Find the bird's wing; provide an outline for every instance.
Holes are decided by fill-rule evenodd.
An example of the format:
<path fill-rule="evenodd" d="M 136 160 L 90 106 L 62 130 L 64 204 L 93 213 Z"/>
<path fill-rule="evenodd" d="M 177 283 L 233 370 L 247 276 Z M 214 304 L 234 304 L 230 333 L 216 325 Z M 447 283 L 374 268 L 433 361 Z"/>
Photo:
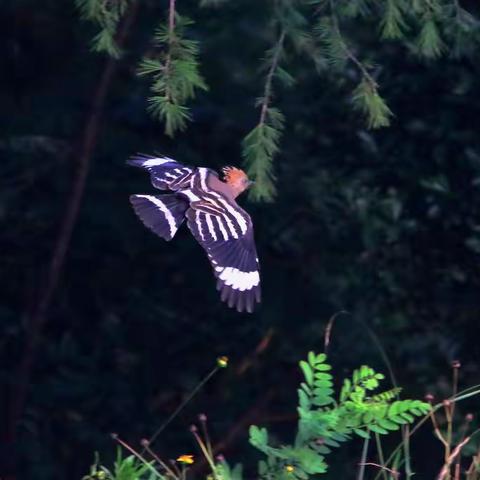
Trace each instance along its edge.
<path fill-rule="evenodd" d="M 192 186 L 192 192 L 199 199 L 191 202 L 186 214 L 188 226 L 194 236 L 205 250 L 212 265 L 217 281 L 217 288 L 221 293 L 221 299 L 231 307 L 235 307 L 240 312 L 245 311 L 252 312 L 256 302 L 260 302 L 261 291 L 260 287 L 259 264 L 254 239 L 252 222 L 248 214 L 238 206 L 219 193 L 204 187 L 206 183 L 199 185 L 196 177 Z"/>
<path fill-rule="evenodd" d="M 152 185 L 156 188 L 162 190 L 168 190 L 177 191 L 188 187 L 190 181 L 195 171 L 195 167 L 186 166 L 179 163 L 174 160 L 167 157 L 153 157 L 141 155 L 137 155 L 128 160 L 127 163 L 134 166 L 144 168 L 150 173 Z"/>

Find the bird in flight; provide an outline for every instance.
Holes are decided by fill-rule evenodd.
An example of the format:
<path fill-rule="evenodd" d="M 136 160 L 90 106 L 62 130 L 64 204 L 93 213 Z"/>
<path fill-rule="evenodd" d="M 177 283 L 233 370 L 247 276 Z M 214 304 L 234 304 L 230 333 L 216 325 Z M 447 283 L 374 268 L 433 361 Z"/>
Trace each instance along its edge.
<path fill-rule="evenodd" d="M 204 249 L 212 266 L 222 300 L 239 312 L 253 312 L 255 304 L 260 302 L 261 291 L 260 287 L 259 264 L 255 244 L 251 217 L 236 203 L 236 198 L 253 183 L 242 170 L 230 166 L 222 168 L 223 178 L 219 178 L 216 172 L 207 168 L 186 166 L 166 157 L 142 156 L 132 157 L 127 163 L 134 166 L 146 169 L 150 174 L 152 185 L 157 189 L 170 191 L 173 193 L 158 195 L 138 194 L 130 196 L 130 201 L 136 213 L 145 226 L 162 238 L 168 241 L 172 239 L 185 219 L 192 234 Z"/>

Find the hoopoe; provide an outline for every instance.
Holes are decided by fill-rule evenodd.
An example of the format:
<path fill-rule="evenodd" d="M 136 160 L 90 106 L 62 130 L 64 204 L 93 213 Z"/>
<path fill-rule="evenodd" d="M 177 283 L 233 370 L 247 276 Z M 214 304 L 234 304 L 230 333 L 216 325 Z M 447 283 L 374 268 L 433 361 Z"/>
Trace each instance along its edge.
<path fill-rule="evenodd" d="M 166 157 L 152 157 L 143 155 L 134 157 L 126 163 L 146 169 L 150 174 L 152 185 L 159 190 L 169 190 L 174 193 L 159 195 L 138 194 L 130 196 L 130 201 L 136 213 L 146 227 L 165 240 L 171 240 L 185 219 L 192 234 L 204 249 L 213 268 L 213 272 L 217 280 L 217 289 L 221 294 L 221 300 L 238 311 L 253 312 L 255 303 L 259 303 L 261 297 L 259 267 L 251 218 L 236 202 L 236 198 L 253 183 L 242 170 L 230 166 L 222 168 L 223 178 L 219 178 L 216 172 L 207 168 L 186 166 Z"/>

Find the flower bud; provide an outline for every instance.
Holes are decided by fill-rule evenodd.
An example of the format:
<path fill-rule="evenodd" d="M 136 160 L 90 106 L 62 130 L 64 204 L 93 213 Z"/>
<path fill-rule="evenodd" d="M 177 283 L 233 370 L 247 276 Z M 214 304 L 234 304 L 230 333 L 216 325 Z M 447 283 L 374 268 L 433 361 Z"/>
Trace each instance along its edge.
<path fill-rule="evenodd" d="M 221 356 L 217 358 L 217 366 L 221 368 L 226 368 L 228 365 L 228 357 L 226 356 Z"/>

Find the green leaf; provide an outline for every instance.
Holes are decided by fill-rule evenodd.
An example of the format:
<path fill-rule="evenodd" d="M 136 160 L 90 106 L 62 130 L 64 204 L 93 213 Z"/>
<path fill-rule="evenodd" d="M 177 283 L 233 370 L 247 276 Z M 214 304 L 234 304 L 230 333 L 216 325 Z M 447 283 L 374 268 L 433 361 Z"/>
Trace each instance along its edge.
<path fill-rule="evenodd" d="M 376 433 L 383 434 L 388 434 L 388 430 L 379 426 L 380 425 L 371 424 L 373 425 L 369 425 L 369 429 L 374 432 Z"/>
<path fill-rule="evenodd" d="M 370 436 L 368 432 L 361 429 L 354 428 L 353 431 L 354 433 L 362 438 L 366 439 L 370 439 Z"/>
<path fill-rule="evenodd" d="M 302 360 L 299 364 L 303 372 L 306 382 L 309 386 L 313 386 L 314 374 L 314 373 L 311 367 L 307 362 L 303 361 Z"/>
<path fill-rule="evenodd" d="M 268 434 L 266 428 L 260 428 L 256 426 L 252 425 L 249 430 L 249 434 L 250 436 L 249 440 L 252 445 L 260 449 L 266 447 L 268 444 Z"/>
<path fill-rule="evenodd" d="M 322 372 L 331 370 L 331 366 L 328 364 L 324 363 L 322 364 L 316 365 L 316 370 L 322 371 Z"/>
<path fill-rule="evenodd" d="M 323 353 L 321 353 L 316 356 L 315 363 L 324 363 L 326 361 L 327 357 L 327 355 Z"/>
<path fill-rule="evenodd" d="M 306 411 L 310 410 L 311 402 L 309 397 L 305 391 L 301 389 L 298 389 L 299 402 L 300 408 Z"/>
<path fill-rule="evenodd" d="M 377 419 L 378 425 L 383 428 L 390 430 L 397 430 L 400 428 L 398 424 L 392 421 L 387 419 L 381 418 L 382 419 Z"/>

